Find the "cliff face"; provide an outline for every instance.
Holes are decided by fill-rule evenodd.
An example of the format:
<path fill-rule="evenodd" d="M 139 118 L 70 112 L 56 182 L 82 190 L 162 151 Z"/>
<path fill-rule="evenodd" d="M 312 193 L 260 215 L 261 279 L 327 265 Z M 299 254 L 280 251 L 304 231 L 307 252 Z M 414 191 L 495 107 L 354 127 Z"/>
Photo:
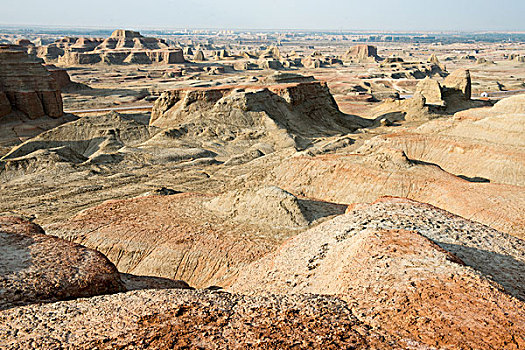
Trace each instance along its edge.
<path fill-rule="evenodd" d="M 173 64 L 185 62 L 182 50 L 177 48 L 170 48 L 168 44 L 162 39 L 150 37 L 144 37 L 140 33 L 126 30 L 116 30 L 109 38 L 79 38 L 69 37 L 63 38 L 49 45 L 39 47 L 35 50 L 38 56 L 42 58 L 47 62 L 52 62 L 57 61 L 63 64 L 72 65 L 94 64 L 98 63 L 115 64 L 150 64 L 154 63 Z"/>
<path fill-rule="evenodd" d="M 359 63 L 366 63 L 377 62 L 381 60 L 377 53 L 377 47 L 370 45 L 357 45 L 352 47 L 347 51 L 343 57 L 343 61 L 349 61 Z"/>
<path fill-rule="evenodd" d="M 63 113 L 61 93 L 56 82 L 48 71 L 38 62 L 30 58 L 19 46 L 0 46 L 0 117 L 7 115 L 13 110 L 21 112 L 31 119 L 47 116 L 54 118 L 62 117 Z"/>
<path fill-rule="evenodd" d="M 189 124 L 197 125 L 201 128 L 228 128 L 236 137 L 248 129 L 256 129 L 261 134 L 268 134 L 272 131 L 279 131 L 285 134 L 304 138 L 348 133 L 366 125 L 368 121 L 358 117 L 346 115 L 340 111 L 334 99 L 325 83 L 317 82 L 284 84 L 265 86 L 249 86 L 238 88 L 177 90 L 164 92 L 156 102 L 152 112 L 151 125 L 161 127 L 178 127 Z M 275 132 L 273 137 L 280 133 Z"/>

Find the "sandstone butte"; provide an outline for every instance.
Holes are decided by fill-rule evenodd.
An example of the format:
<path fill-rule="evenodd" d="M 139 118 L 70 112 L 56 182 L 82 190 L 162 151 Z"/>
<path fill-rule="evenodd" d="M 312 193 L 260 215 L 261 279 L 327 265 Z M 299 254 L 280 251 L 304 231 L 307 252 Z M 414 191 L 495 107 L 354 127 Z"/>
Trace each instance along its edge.
<path fill-rule="evenodd" d="M 377 51 L 377 47 L 370 45 L 356 45 L 347 50 L 343 57 L 343 61 L 352 61 L 358 63 L 368 63 L 377 62 L 383 60 L 378 55 Z"/>
<path fill-rule="evenodd" d="M 350 131 L 372 124 L 369 120 L 345 114 L 340 111 L 326 84 L 318 81 L 300 81 L 269 85 L 251 85 L 230 87 L 179 89 L 164 92 L 156 102 L 152 112 L 150 125 L 161 127 L 173 127 L 190 122 L 204 124 L 198 120 L 203 119 L 208 123 L 214 121 L 223 124 L 229 124 L 230 132 L 237 132 L 243 128 L 266 128 L 268 134 L 282 134 L 281 130 L 302 137 L 327 135 Z"/>
<path fill-rule="evenodd" d="M 50 73 L 38 62 L 29 57 L 19 46 L 11 45 L 0 45 L 0 119 L 17 110 L 29 119 L 34 119 L 46 116 L 54 118 L 60 118 L 63 114 L 61 92 L 56 81 L 52 77 Z"/>
<path fill-rule="evenodd" d="M 151 37 L 144 37 L 138 32 L 126 30 L 116 30 L 107 38 L 84 38 L 66 37 L 58 40 L 51 44 L 28 49 L 29 52 L 33 52 L 47 63 L 59 63 L 67 65 L 78 65 L 103 63 L 108 64 L 147 64 L 158 63 L 167 64 L 184 63 L 185 61 L 182 49 L 169 46 L 164 40 Z"/>

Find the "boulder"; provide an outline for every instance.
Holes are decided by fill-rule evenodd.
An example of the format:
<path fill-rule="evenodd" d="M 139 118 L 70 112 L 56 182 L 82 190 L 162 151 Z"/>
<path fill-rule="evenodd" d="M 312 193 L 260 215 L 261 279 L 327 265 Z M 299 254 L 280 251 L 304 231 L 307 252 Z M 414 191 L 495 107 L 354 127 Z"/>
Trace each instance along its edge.
<path fill-rule="evenodd" d="M 41 302 L 46 302 L 118 292 L 125 290 L 118 272 L 112 263 L 100 253 L 77 244 L 68 242 L 53 236 L 46 235 L 40 227 L 22 219 L 14 217 L 0 217 L 0 292 L 2 296 L 0 300 L 0 310 L 20 305 Z"/>

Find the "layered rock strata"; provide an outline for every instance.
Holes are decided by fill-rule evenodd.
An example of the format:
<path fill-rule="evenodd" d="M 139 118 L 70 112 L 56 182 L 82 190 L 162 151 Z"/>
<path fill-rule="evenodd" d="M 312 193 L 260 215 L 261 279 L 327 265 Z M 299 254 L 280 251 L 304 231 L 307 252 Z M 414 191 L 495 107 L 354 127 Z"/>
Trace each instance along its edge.
<path fill-rule="evenodd" d="M 36 119 L 40 117 L 47 116 L 57 118 L 63 115 L 61 92 L 57 83 L 52 76 L 41 64 L 30 57 L 18 46 L 1 45 L 0 48 L 0 117 L 4 116 L 16 110 L 30 119 Z"/>

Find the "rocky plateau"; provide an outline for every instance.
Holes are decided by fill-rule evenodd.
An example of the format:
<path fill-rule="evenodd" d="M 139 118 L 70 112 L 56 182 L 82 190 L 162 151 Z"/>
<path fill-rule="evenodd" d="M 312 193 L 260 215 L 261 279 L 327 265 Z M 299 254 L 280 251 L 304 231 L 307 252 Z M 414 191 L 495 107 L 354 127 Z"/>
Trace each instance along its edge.
<path fill-rule="evenodd" d="M 507 38 L 494 42 L 437 34 L 439 45 L 424 35 L 377 35 L 324 33 L 178 32 L 123 30 L 58 32 L 0 32 L 0 349 L 525 349 L 525 75 L 523 65 L 525 46 Z"/>

